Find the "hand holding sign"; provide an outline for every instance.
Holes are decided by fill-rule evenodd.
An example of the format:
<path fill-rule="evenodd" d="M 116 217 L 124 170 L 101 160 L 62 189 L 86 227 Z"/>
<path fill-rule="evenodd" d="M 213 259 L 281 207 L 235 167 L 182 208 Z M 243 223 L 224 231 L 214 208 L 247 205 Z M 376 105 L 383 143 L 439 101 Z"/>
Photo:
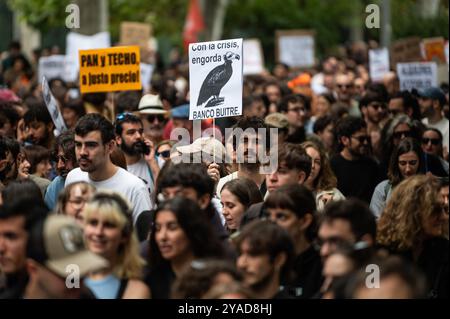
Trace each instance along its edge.
<path fill-rule="evenodd" d="M 190 106 L 190 119 L 193 120 L 242 115 L 242 54 L 243 50 L 242 39 L 227 40 L 189 44 L 189 66 L 191 95 Z"/>

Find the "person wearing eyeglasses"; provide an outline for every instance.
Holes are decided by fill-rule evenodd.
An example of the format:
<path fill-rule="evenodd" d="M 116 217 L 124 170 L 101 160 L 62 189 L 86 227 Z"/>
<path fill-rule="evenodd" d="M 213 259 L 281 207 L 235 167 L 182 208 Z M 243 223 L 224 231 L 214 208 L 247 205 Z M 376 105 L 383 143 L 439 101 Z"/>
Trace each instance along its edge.
<path fill-rule="evenodd" d="M 166 110 L 164 109 L 163 104 L 159 96 L 151 94 L 145 94 L 141 99 L 139 103 L 138 110 L 138 114 L 143 123 L 144 133 L 145 137 L 146 137 L 155 144 L 155 145 L 163 140 L 164 128 L 166 124 L 167 120 L 166 118 L 168 114 Z"/>
<path fill-rule="evenodd" d="M 306 127 L 309 122 L 309 116 L 310 104 L 306 97 L 300 94 L 294 94 L 286 96 L 282 99 L 279 105 L 279 110 L 281 113 L 286 115 L 289 124 L 288 129 L 288 133 L 287 142 L 294 143 L 300 143 L 304 141 L 306 132 Z M 312 134 L 312 127 L 310 132 Z"/>
<path fill-rule="evenodd" d="M 153 199 L 154 183 L 164 162 L 156 156 L 154 144 L 149 139 L 144 136 L 144 131 L 143 124 L 140 118 L 131 113 L 121 113 L 116 117 L 115 128 L 116 142 L 124 154 L 127 166 L 127 171 L 142 179 L 146 185 L 150 195 Z"/>
<path fill-rule="evenodd" d="M 402 91 L 390 96 L 388 106 L 388 110 L 389 114 L 393 117 L 404 114 L 408 116 L 410 119 L 419 120 L 421 119 L 419 105 L 417 99 L 408 91 Z"/>
<path fill-rule="evenodd" d="M 344 118 L 337 123 L 336 132 L 338 143 L 339 141 L 340 152 L 335 155 L 331 158 L 331 166 L 338 180 L 337 189 L 339 189 L 345 197 L 357 197 L 369 204 L 375 186 L 380 182 L 380 176 L 378 164 L 370 157 L 371 153 L 371 143 L 370 136 L 367 132 L 367 126 L 364 120 L 357 117 L 349 116 Z"/>
<path fill-rule="evenodd" d="M 56 206 L 58 195 L 64 187 L 66 177 L 70 171 L 78 166 L 75 153 L 75 148 L 74 133 L 71 129 L 60 134 L 56 139 L 55 145 L 52 154 L 53 160 L 56 164 L 55 167 L 58 174 L 49 185 L 45 194 L 45 202 L 50 210 L 54 210 Z"/>
<path fill-rule="evenodd" d="M 423 152 L 418 142 L 410 137 L 401 141 L 392 154 L 388 171 L 388 179 L 385 180 L 379 183 L 375 189 L 370 204 L 370 208 L 378 219 L 383 211 L 387 201 L 388 201 L 392 194 L 393 189 L 403 180 L 411 176 L 418 174 L 425 174 L 425 160 Z"/>
<path fill-rule="evenodd" d="M 412 262 L 422 270 L 427 278 L 428 298 L 449 298 L 449 293 L 448 277 L 449 273 L 449 249 L 448 232 L 449 214 L 448 207 L 444 203 L 439 191 L 439 182 L 435 177 L 423 175 L 416 175 L 401 182 L 395 189 L 385 209 L 378 222 L 377 244 L 393 255 L 398 255 Z"/>

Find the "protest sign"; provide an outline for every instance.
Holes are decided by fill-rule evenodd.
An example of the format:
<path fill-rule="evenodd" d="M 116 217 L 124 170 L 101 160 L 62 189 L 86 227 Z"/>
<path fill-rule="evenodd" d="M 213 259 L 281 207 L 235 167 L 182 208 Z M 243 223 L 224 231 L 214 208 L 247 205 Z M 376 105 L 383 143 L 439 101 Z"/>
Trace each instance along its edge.
<path fill-rule="evenodd" d="M 243 41 L 243 52 L 244 57 L 243 62 L 243 74 L 246 75 L 257 74 L 261 74 L 264 70 L 264 58 L 261 43 L 259 39 L 247 39 Z"/>
<path fill-rule="evenodd" d="M 111 46 L 110 36 L 109 32 L 103 32 L 90 36 L 88 36 L 72 32 L 69 32 L 66 38 L 66 68 L 67 78 L 69 78 L 71 82 L 78 81 L 79 64 L 78 55 L 80 50 L 107 48 Z"/>
<path fill-rule="evenodd" d="M 115 47 L 106 49 L 90 50 L 79 50 L 80 77 L 79 81 L 81 93 L 132 90 L 139 90 L 143 87 L 141 86 L 140 65 L 140 60 L 139 47 L 135 46 L 130 46 L 126 47 Z"/>
<path fill-rule="evenodd" d="M 411 62 L 420 61 L 422 60 L 422 56 L 420 46 L 421 39 L 417 37 L 409 37 L 411 38 L 406 38 L 395 41 L 391 46 L 390 54 L 391 58 L 391 63 L 392 67 L 396 67 L 397 63 Z"/>
<path fill-rule="evenodd" d="M 66 81 L 65 77 L 66 77 L 65 67 L 66 57 L 65 55 L 53 55 L 46 57 L 40 57 L 38 65 L 38 78 L 40 83 L 44 76 L 47 80 L 51 80 L 55 78 L 60 78 Z"/>
<path fill-rule="evenodd" d="M 370 77 L 372 81 L 377 82 L 382 81 L 384 75 L 390 71 L 389 56 L 389 52 L 387 48 L 380 48 L 382 49 L 369 50 L 369 65 Z"/>
<path fill-rule="evenodd" d="M 314 47 L 315 49 L 314 31 L 306 30 L 291 30 L 287 31 L 276 31 L 276 53 L 277 61 L 284 63 L 291 67 L 310 67 L 315 65 L 315 54 Z"/>
<path fill-rule="evenodd" d="M 151 31 L 150 25 L 144 23 L 132 22 L 122 22 L 120 26 L 120 44 L 124 46 L 137 45 L 141 47 L 147 49 L 149 40 L 150 39 Z"/>
<path fill-rule="evenodd" d="M 42 86 L 43 98 L 55 126 L 55 136 L 57 136 L 61 133 L 67 130 L 64 120 L 57 104 L 56 100 L 52 94 L 47 80 L 44 75 L 42 79 Z"/>
<path fill-rule="evenodd" d="M 397 63 L 397 73 L 399 78 L 400 84 L 400 90 L 410 90 L 414 88 L 419 90 L 428 88 L 432 86 L 437 86 L 437 64 L 433 62 L 415 62 L 411 63 Z"/>
<path fill-rule="evenodd" d="M 141 63 L 140 65 L 141 77 L 141 81 L 143 88 L 145 92 L 148 92 L 150 88 L 150 83 L 154 68 L 155 67 L 151 64 Z"/>
<path fill-rule="evenodd" d="M 437 38 L 430 38 L 424 39 L 421 43 L 421 48 L 423 59 L 427 61 L 445 64 L 446 63 L 445 50 L 445 40 L 441 36 Z"/>
<path fill-rule="evenodd" d="M 210 118 L 218 118 L 232 116 L 237 116 L 242 114 L 243 59 L 243 39 L 231 39 L 227 40 L 189 44 L 189 51 L 190 103 L 190 115 L 189 119 L 196 120 Z"/>

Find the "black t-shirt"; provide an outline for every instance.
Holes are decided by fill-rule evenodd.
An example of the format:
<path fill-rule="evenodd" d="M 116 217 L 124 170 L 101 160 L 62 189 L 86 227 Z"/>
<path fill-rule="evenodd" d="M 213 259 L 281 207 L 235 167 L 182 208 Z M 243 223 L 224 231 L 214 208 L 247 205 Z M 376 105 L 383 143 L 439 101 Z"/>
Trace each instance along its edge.
<path fill-rule="evenodd" d="M 337 188 L 347 197 L 356 197 L 370 204 L 370 202 L 373 192 L 377 184 L 381 181 L 378 164 L 372 159 L 366 157 L 352 161 L 347 160 L 340 154 L 336 154 L 331 160 L 331 166 L 338 180 Z"/>
<path fill-rule="evenodd" d="M 313 297 L 320 289 L 323 281 L 322 272 L 322 265 L 321 258 L 317 250 L 311 245 L 308 249 L 296 257 L 294 264 L 295 278 L 289 286 L 296 298 L 303 299 L 308 299 Z"/>

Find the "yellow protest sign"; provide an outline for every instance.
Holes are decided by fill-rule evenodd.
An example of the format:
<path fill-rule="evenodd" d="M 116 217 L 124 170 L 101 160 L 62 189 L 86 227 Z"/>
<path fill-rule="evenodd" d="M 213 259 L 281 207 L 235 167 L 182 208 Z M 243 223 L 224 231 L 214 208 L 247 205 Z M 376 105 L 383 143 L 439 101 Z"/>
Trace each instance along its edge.
<path fill-rule="evenodd" d="M 138 46 L 127 46 L 125 47 L 116 47 L 104 49 L 86 50 L 79 50 L 79 56 L 80 74 L 79 81 L 81 93 L 116 91 L 129 90 L 141 90 L 140 69 L 140 54 Z"/>

